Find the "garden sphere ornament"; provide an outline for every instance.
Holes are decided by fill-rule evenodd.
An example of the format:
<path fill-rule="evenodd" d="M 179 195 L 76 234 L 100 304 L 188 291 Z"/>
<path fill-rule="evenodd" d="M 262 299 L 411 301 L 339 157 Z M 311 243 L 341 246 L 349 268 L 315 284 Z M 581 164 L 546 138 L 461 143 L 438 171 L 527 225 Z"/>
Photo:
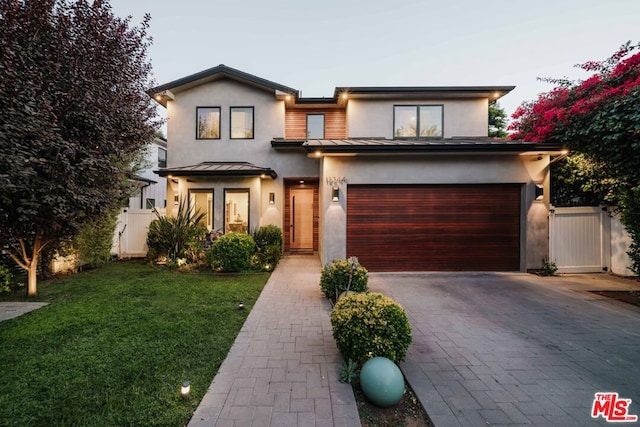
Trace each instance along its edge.
<path fill-rule="evenodd" d="M 381 407 L 391 407 L 397 405 L 400 401 L 404 393 L 404 379 L 402 373 L 396 364 L 388 358 L 378 356 L 367 361 L 363 366 L 360 373 L 360 385 L 365 396 L 374 404 Z"/>

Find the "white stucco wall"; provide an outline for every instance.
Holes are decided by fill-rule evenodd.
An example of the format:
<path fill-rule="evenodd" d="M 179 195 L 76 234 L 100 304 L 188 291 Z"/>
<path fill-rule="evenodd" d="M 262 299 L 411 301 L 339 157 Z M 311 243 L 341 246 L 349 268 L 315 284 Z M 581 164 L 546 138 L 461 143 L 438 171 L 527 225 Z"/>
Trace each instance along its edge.
<path fill-rule="evenodd" d="M 610 223 L 611 243 L 611 271 L 615 274 L 626 276 L 635 276 L 634 272 L 629 268 L 632 264 L 632 261 L 626 252 L 633 241 L 625 228 L 620 221 L 618 215 L 614 212 L 611 217 Z"/>
<path fill-rule="evenodd" d="M 167 107 L 168 123 L 167 127 L 168 167 L 188 166 L 207 161 L 218 162 L 248 162 L 258 166 L 272 169 L 279 175 L 275 180 L 255 178 L 205 180 L 201 179 L 180 179 L 178 184 L 171 182 L 167 183 L 168 213 L 173 212 L 173 193 L 186 195 L 189 188 L 214 188 L 215 229 L 222 227 L 223 188 L 251 187 L 250 209 L 250 230 L 262 225 L 273 224 L 283 228 L 284 192 L 283 178 L 290 177 L 318 178 L 319 159 L 310 158 L 303 152 L 278 152 L 271 147 L 272 138 L 284 137 L 284 102 L 276 99 L 275 94 L 228 79 L 221 79 L 180 92 L 175 91 L 175 100 L 169 101 Z M 196 107 L 220 107 L 220 125 L 221 139 L 196 140 Z M 232 106 L 245 107 L 254 106 L 254 139 L 230 139 L 230 110 Z M 269 205 L 269 192 L 275 193 L 275 205 Z"/>
<path fill-rule="evenodd" d="M 521 269 L 525 270 L 539 267 L 543 257 L 548 254 L 548 204 L 544 201 L 535 201 L 535 182 L 542 181 L 548 183 L 546 160 L 537 160 L 538 157 L 514 155 L 458 156 L 411 156 L 392 158 L 383 156 L 323 157 L 320 199 L 321 235 L 320 255 L 323 263 L 346 256 L 346 208 L 349 184 L 469 184 L 492 183 L 518 183 L 523 185 L 521 228 Z M 340 202 L 332 202 L 330 185 L 326 184 L 325 177 L 344 177 L 347 183 L 338 185 L 340 190 Z"/>
<path fill-rule="evenodd" d="M 347 110 L 347 128 L 348 136 L 352 138 L 381 137 L 392 139 L 393 135 L 394 105 L 443 105 L 443 133 L 445 138 L 460 136 L 467 136 L 486 137 L 488 133 L 488 99 L 443 100 L 439 99 L 397 100 L 368 100 L 354 99 L 348 101 Z"/>

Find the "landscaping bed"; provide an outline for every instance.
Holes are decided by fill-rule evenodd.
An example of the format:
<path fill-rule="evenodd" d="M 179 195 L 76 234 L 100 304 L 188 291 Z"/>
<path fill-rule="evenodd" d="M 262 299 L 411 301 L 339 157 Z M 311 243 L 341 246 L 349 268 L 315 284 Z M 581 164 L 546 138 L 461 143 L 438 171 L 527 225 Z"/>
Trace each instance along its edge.
<path fill-rule="evenodd" d="M 358 408 L 361 423 L 363 427 L 385 427 L 389 426 L 400 427 L 424 427 L 433 425 L 426 412 L 412 390 L 407 383 L 404 396 L 396 406 L 389 408 L 381 408 L 371 403 L 367 400 L 359 386 L 354 386 L 353 389 Z"/>

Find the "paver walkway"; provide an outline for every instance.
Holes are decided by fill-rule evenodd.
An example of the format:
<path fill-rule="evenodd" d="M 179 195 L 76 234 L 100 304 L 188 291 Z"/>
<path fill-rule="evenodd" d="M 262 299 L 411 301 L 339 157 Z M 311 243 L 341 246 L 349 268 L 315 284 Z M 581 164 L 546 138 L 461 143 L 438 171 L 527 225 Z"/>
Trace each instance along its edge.
<path fill-rule="evenodd" d="M 287 256 L 282 259 L 263 290 L 205 396 L 190 421 L 189 427 L 214 426 L 360 426 L 356 403 L 350 385 L 339 382 L 339 367 L 342 362 L 334 342 L 329 317 L 331 307 L 320 291 L 319 284 L 321 265 L 316 255 Z"/>
<path fill-rule="evenodd" d="M 390 295 L 405 307 L 413 329 L 413 343 L 401 368 L 436 427 L 502 425 L 574 426 L 608 425 L 603 418 L 591 419 L 591 406 L 596 392 L 618 392 L 621 398 L 633 399 L 628 413 L 640 416 L 640 309 L 586 292 L 590 290 L 625 289 L 624 283 L 611 285 L 604 274 L 597 279 L 586 276 L 543 278 L 527 274 L 495 273 L 418 273 L 414 274 L 371 274 L 369 281 L 369 289 Z"/>
<path fill-rule="evenodd" d="M 0 321 L 2 321 L 17 317 L 47 305 L 49 303 L 27 302 L 0 302 Z"/>

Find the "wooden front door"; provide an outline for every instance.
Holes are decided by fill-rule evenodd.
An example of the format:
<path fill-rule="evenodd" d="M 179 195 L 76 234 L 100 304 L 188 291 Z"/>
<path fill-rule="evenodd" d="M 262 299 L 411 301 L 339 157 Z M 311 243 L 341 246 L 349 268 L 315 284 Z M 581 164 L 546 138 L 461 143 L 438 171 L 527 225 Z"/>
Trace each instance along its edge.
<path fill-rule="evenodd" d="M 310 188 L 306 189 L 291 189 L 289 202 L 290 204 L 290 248 L 293 250 L 313 250 L 313 189 Z"/>

